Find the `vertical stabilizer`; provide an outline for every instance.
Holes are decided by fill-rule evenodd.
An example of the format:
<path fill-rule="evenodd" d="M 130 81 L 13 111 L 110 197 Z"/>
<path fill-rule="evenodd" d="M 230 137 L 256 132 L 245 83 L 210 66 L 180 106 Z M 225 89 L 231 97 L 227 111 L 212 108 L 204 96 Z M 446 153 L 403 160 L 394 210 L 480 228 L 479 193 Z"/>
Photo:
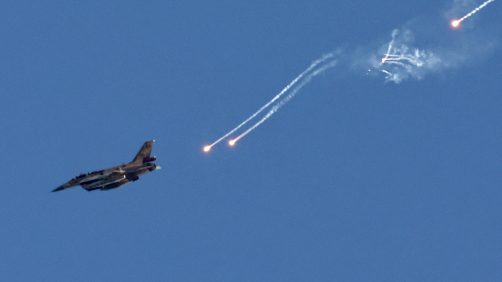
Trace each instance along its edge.
<path fill-rule="evenodd" d="M 143 163 L 143 160 L 148 157 L 150 157 L 153 147 L 153 142 L 154 144 L 155 140 L 153 140 L 145 142 L 139 151 L 136 155 L 132 162 L 135 163 Z"/>

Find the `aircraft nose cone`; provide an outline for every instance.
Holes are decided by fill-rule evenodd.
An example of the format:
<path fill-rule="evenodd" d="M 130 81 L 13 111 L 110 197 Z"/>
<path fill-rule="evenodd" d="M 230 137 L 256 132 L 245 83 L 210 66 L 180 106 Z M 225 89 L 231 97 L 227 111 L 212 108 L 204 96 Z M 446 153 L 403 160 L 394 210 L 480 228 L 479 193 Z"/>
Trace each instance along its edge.
<path fill-rule="evenodd" d="M 53 190 L 52 191 L 52 192 L 56 192 L 64 190 L 64 187 L 63 186 L 59 186 L 59 187 Z"/>

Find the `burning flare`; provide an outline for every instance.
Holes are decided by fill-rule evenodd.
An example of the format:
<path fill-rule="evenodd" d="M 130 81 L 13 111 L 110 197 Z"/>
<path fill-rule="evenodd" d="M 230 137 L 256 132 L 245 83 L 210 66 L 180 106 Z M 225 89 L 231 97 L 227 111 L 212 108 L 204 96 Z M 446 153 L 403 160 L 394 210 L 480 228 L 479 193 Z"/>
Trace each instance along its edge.
<path fill-rule="evenodd" d="M 228 145 L 232 147 L 236 145 L 237 140 L 236 139 L 232 139 L 228 141 Z"/>
<path fill-rule="evenodd" d="M 212 147 L 211 145 L 206 145 L 203 147 L 203 151 L 206 153 L 209 153 L 211 151 Z"/>
<path fill-rule="evenodd" d="M 486 1 L 474 9 L 470 12 L 465 15 L 461 18 L 459 19 L 455 19 L 451 21 L 451 26 L 454 28 L 458 28 L 463 21 L 469 18 L 474 15 L 485 7 L 489 4 L 495 1 L 496 0 L 488 0 Z"/>

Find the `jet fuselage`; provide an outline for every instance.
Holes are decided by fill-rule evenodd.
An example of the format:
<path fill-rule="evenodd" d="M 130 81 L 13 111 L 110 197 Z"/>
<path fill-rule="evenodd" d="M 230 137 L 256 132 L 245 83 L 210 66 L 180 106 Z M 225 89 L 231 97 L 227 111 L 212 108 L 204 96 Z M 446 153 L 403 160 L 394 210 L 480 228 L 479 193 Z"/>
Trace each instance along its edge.
<path fill-rule="evenodd" d="M 53 190 L 53 192 L 61 191 L 65 189 L 79 185 L 88 191 L 98 190 L 107 190 L 119 187 L 130 182 L 138 180 L 140 176 L 144 174 L 161 168 L 155 164 L 156 157 L 152 156 L 151 155 L 154 140 L 145 142 L 135 158 L 131 162 L 110 168 L 91 172 L 79 175 Z"/>

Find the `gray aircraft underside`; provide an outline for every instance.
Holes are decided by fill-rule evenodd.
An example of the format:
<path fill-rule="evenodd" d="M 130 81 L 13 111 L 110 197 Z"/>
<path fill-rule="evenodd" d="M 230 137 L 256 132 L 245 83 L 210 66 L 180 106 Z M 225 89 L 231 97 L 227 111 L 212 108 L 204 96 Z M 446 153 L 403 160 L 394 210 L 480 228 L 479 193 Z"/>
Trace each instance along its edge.
<path fill-rule="evenodd" d="M 116 188 L 128 183 L 138 180 L 140 176 L 149 172 L 160 169 L 160 166 L 155 164 L 156 158 L 157 157 L 151 156 L 154 140 L 152 140 L 144 143 L 140 150 L 131 162 L 110 168 L 79 175 L 53 190 L 53 192 L 60 191 L 79 185 L 88 191 L 98 190 L 107 190 Z"/>

